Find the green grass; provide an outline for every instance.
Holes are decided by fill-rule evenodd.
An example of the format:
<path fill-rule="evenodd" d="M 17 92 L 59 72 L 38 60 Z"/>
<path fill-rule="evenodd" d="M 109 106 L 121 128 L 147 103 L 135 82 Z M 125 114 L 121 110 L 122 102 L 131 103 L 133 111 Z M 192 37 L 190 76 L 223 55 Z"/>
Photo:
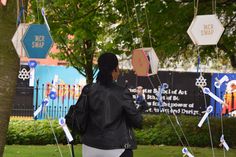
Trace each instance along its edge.
<path fill-rule="evenodd" d="M 39 146 L 31 145 L 27 146 L 21 145 L 7 145 L 5 148 L 4 156 L 2 157 L 60 157 L 59 150 L 58 152 L 57 146 L 53 145 Z M 183 156 L 181 152 L 182 148 L 183 147 L 171 146 L 139 146 L 137 150 L 135 150 L 134 155 L 134 157 L 181 157 Z M 194 147 L 192 149 L 194 153 L 195 157 L 213 157 L 211 148 L 204 148 Z M 60 145 L 63 155 L 63 157 L 70 157 L 70 152 L 68 146 L 64 145 Z M 75 148 L 75 156 L 77 157 L 81 157 L 81 145 L 76 145 Z M 226 153 L 226 157 L 236 157 L 236 149 L 230 149 L 230 151 Z M 214 149 L 215 151 L 215 157 L 223 157 L 223 150 L 221 149 Z"/>

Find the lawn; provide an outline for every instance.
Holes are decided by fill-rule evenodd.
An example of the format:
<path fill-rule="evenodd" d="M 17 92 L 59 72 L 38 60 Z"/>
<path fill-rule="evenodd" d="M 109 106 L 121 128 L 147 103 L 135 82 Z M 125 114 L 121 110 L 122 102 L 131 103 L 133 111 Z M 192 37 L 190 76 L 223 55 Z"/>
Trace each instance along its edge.
<path fill-rule="evenodd" d="M 59 151 L 55 145 L 38 146 L 34 146 L 30 145 L 29 146 L 17 145 L 7 145 L 5 148 L 5 152 L 3 157 L 60 157 Z M 134 157 L 181 157 L 183 156 L 181 152 L 182 148 L 183 147 L 171 146 L 139 146 L 137 150 L 135 150 Z M 211 148 L 204 148 L 194 147 L 193 150 L 195 157 L 213 157 Z M 70 157 L 70 151 L 67 145 L 60 145 L 60 147 L 62 151 L 63 157 Z M 81 145 L 76 145 L 75 148 L 75 156 L 77 157 L 81 157 Z M 226 156 L 229 157 L 236 157 L 236 149 L 230 149 L 230 151 L 226 152 Z M 215 157 L 223 157 L 223 150 L 221 149 L 214 149 L 215 151 Z"/>

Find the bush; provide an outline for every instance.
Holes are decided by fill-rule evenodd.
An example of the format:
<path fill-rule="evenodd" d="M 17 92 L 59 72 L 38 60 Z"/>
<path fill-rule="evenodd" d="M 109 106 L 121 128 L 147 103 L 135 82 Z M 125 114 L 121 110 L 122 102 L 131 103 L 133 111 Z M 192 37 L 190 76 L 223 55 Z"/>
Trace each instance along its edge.
<path fill-rule="evenodd" d="M 170 145 L 182 145 L 179 138 L 183 141 L 184 145 L 187 145 L 186 141 L 183 135 L 182 131 L 184 132 L 188 141 L 191 146 L 199 146 L 203 147 L 211 145 L 209 135 L 208 125 L 205 122 L 202 127 L 203 128 L 198 128 L 197 125 L 201 117 L 182 116 L 178 116 L 181 127 L 177 125 L 175 117 L 171 116 L 163 115 L 145 115 L 144 120 L 143 129 L 139 130 L 135 130 L 137 140 L 138 144 L 147 145 L 157 145 L 161 144 Z M 39 120 L 35 121 L 23 120 L 12 120 L 10 122 L 7 137 L 7 144 L 37 145 L 51 144 L 55 144 L 55 140 L 48 120 Z M 224 127 L 224 131 L 225 139 L 229 145 L 235 147 L 236 145 L 236 134 L 234 133 L 236 129 L 236 118 L 224 118 L 223 121 Z M 210 118 L 210 123 L 214 146 L 218 146 L 220 142 L 219 140 L 221 136 L 221 123 L 220 119 L 216 118 Z M 58 124 L 58 120 L 53 120 L 52 125 L 59 143 L 66 144 L 67 142 L 64 133 L 62 129 Z M 76 143 L 80 142 L 79 141 L 79 137 L 78 135 Z M 170 121 L 169 117 L 173 123 L 173 126 Z M 176 133 L 173 127 L 174 126 L 176 128 Z M 177 136 L 177 131 L 179 136 Z"/>

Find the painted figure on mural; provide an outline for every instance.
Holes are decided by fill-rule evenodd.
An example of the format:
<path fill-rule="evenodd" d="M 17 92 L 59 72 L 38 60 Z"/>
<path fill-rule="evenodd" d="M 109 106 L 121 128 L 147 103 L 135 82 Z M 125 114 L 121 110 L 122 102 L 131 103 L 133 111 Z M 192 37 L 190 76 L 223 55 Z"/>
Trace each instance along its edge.
<path fill-rule="evenodd" d="M 229 106 L 224 106 L 222 113 L 224 115 L 226 114 L 230 116 L 236 117 L 236 80 L 231 80 L 231 81 L 227 83 L 226 91 L 224 97 L 225 101 L 228 105 Z"/>

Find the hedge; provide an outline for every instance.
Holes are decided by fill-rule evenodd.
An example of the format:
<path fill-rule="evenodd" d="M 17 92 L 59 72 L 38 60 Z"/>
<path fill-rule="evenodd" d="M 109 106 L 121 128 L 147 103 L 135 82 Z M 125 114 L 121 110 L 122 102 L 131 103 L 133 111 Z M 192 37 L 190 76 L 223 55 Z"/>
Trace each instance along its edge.
<path fill-rule="evenodd" d="M 50 127 L 49 120 L 36 120 L 38 121 L 30 120 L 12 120 L 10 122 L 7 137 L 7 144 L 37 145 L 54 144 L 55 140 Z M 135 130 L 137 143 L 143 145 L 157 145 L 161 144 L 168 145 L 182 145 L 167 115 L 145 115 L 143 129 L 139 130 Z M 187 144 L 182 133 L 182 131 L 184 132 L 188 141 L 191 146 L 199 146 L 201 147 L 210 146 L 209 132 L 207 122 L 200 128 L 196 127 L 201 118 L 202 117 L 182 116 L 178 116 L 181 127 L 178 126 L 174 117 L 170 115 L 170 119 L 171 119 L 181 139 L 185 145 Z M 236 147 L 236 118 L 223 118 L 225 140 L 232 147 Z M 210 118 L 210 123 L 214 146 L 218 146 L 220 142 L 219 140 L 221 136 L 221 120 L 218 118 Z M 52 123 L 57 138 L 59 143 L 67 144 L 67 142 L 63 131 L 59 125 L 57 120 L 53 120 Z M 76 143 L 80 142 L 79 141 L 79 137 L 78 135 Z"/>

